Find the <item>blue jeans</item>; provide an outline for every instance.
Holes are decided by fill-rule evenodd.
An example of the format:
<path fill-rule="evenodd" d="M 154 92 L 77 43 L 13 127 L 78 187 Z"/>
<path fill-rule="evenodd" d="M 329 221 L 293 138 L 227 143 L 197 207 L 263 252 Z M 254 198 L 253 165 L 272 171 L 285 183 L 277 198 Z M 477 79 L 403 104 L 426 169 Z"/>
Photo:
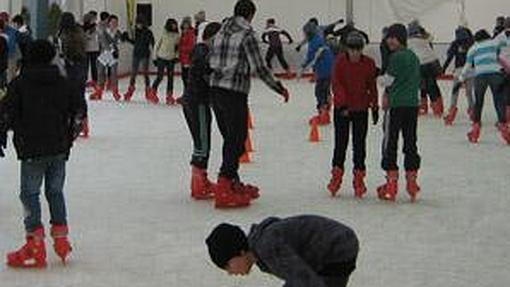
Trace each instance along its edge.
<path fill-rule="evenodd" d="M 331 81 L 330 77 L 325 79 L 316 79 L 315 90 L 315 94 L 317 102 L 317 110 L 319 110 L 323 108 L 325 108 L 329 105 L 330 91 Z"/>
<path fill-rule="evenodd" d="M 67 218 L 65 201 L 63 193 L 63 189 L 65 181 L 67 155 L 62 154 L 55 156 L 51 156 L 34 159 L 25 160 L 21 162 L 21 190 L 20 197 L 25 211 L 24 220 L 25 228 L 28 234 L 36 229 L 43 226 L 41 219 L 41 211 L 40 196 L 42 183 L 44 178 L 45 196 L 49 204 L 50 214 L 50 223 L 53 225 L 67 225 Z"/>
<path fill-rule="evenodd" d="M 482 75 L 476 77 L 474 81 L 475 99 L 474 122 L 479 123 L 481 122 L 482 112 L 484 104 L 484 100 L 487 89 L 490 88 L 493 96 L 493 100 L 494 104 L 497 114 L 499 123 L 506 123 L 506 96 L 504 95 L 505 83 L 505 79 L 503 74 L 497 73 L 492 74 Z"/>

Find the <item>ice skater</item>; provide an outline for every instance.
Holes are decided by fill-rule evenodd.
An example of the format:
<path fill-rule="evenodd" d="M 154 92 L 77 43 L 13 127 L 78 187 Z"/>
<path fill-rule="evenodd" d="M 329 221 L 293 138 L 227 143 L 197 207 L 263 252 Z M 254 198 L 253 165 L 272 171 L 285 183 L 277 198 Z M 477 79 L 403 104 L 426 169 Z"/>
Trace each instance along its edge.
<path fill-rule="evenodd" d="M 184 17 L 181 23 L 181 35 L 180 40 L 178 44 L 179 62 L 181 66 L 181 75 L 183 87 L 183 91 L 187 91 L 186 90 L 188 86 L 189 68 L 191 63 L 190 54 L 196 42 L 196 32 L 192 25 L 192 21 L 191 17 Z M 177 98 L 177 103 L 180 103 L 181 98 Z"/>
<path fill-rule="evenodd" d="M 191 54 L 191 62 L 189 76 L 190 85 L 184 94 L 182 101 L 184 115 L 193 140 L 193 152 L 191 162 L 192 169 L 191 186 L 191 197 L 197 200 L 209 199 L 214 197 L 214 187 L 208 178 L 207 173 L 211 144 L 211 126 L 212 116 L 210 104 L 210 89 L 209 82 L 211 70 L 208 61 L 210 47 L 212 39 L 217 33 L 221 27 L 221 23 L 213 22 L 206 25 L 202 34 L 203 38 L 201 42 L 195 46 Z"/>
<path fill-rule="evenodd" d="M 334 109 L 335 141 L 334 153 L 332 163 L 332 176 L 328 186 L 329 191 L 334 197 L 340 189 L 344 172 L 344 166 L 350 131 L 352 129 L 354 155 L 353 182 L 354 193 L 357 198 L 362 198 L 367 191 L 364 181 L 366 174 L 365 160 L 366 156 L 366 140 L 368 128 L 368 109 L 372 111 L 373 124 L 377 125 L 379 118 L 378 93 L 376 81 L 377 71 L 374 60 L 363 54 L 365 43 L 362 33 L 354 31 L 346 39 L 347 52 L 340 54 L 336 59 L 333 71 L 332 82 Z"/>
<path fill-rule="evenodd" d="M 510 132 L 507 124 L 506 113 L 506 95 L 504 94 L 505 78 L 502 71 L 502 67 L 498 60 L 498 56 L 502 48 L 508 45 L 507 41 L 503 41 L 499 38 L 491 39 L 490 34 L 485 30 L 480 30 L 474 35 L 475 44 L 469 49 L 467 56 L 466 64 L 463 69 L 460 77 L 461 81 L 465 81 L 468 77 L 470 71 L 474 66 L 474 73 L 475 105 L 472 129 L 468 134 L 468 138 L 471 143 L 478 143 L 480 137 L 481 125 L 481 117 L 484 104 L 484 100 L 487 89 L 490 87 L 493 96 L 493 100 L 497 115 L 498 120 L 497 127 L 501 136 L 506 143 L 510 144 Z"/>
<path fill-rule="evenodd" d="M 309 66 L 313 67 L 315 78 L 315 88 L 316 106 L 318 114 L 310 119 L 309 123 L 311 124 L 316 123 L 320 125 L 326 125 L 330 124 L 330 98 L 331 76 L 334 58 L 335 57 L 323 38 L 318 31 L 316 26 L 310 22 L 303 27 L 303 32 L 308 42 L 308 49 L 305 61 L 301 66 L 298 72 L 298 79 Z"/>
<path fill-rule="evenodd" d="M 474 42 L 472 33 L 468 28 L 460 26 L 455 30 L 455 40 L 450 45 L 447 52 L 447 58 L 443 66 L 443 73 L 445 73 L 452 60 L 455 60 L 455 65 L 453 86 L 449 111 L 447 115 L 444 119 L 446 125 L 452 125 L 456 117 L 458 110 L 457 106 L 461 83 L 459 79 L 462 69 L 466 62 L 467 53 Z M 467 114 L 472 118 L 474 105 L 473 92 L 473 81 L 470 79 L 466 81 L 465 90 L 468 106 Z"/>
<path fill-rule="evenodd" d="M 166 105 L 174 105 L 176 101 L 174 97 L 174 73 L 175 65 L 178 61 L 177 49 L 180 37 L 179 35 L 178 24 L 176 20 L 170 17 L 165 24 L 163 34 L 156 44 L 154 53 L 156 58 L 155 63 L 157 70 L 157 76 L 152 85 L 150 98 L 159 99 L 157 94 L 159 85 L 163 79 L 165 71 L 166 70 L 167 81 L 166 94 Z"/>
<path fill-rule="evenodd" d="M 259 197 L 259 189 L 254 186 L 243 184 L 238 174 L 239 164 L 239 159 L 245 151 L 245 143 L 248 132 L 248 96 L 251 84 L 251 72 L 255 72 L 267 86 L 283 97 L 286 103 L 289 98 L 289 93 L 281 82 L 276 81 L 271 72 L 265 65 L 254 30 L 250 24 L 256 14 L 256 6 L 252 0 L 240 0 L 235 3 L 234 16 L 225 20 L 220 31 L 214 38 L 211 47 L 209 62 L 212 72 L 210 81 L 212 106 L 219 129 L 223 137 L 223 161 L 220 171 L 215 191 L 215 207 L 237 207 L 250 205 L 251 199 Z"/>
<path fill-rule="evenodd" d="M 247 236 L 240 227 L 225 223 L 217 225 L 206 240 L 210 257 L 216 266 L 224 270 L 231 275 L 248 275 L 255 264 L 262 272 L 274 275 L 285 282 L 285 286 L 342 287 L 347 286 L 350 276 L 355 269 L 359 250 L 359 242 L 354 230 L 343 224 L 328 218 L 310 215 L 303 215 L 286 218 L 271 217 L 264 220 L 259 224 L 254 224 Z"/>
<path fill-rule="evenodd" d="M 25 69 L 11 84 L 6 97 L 0 105 L 0 138 L 4 138 L 8 130 L 14 130 L 13 140 L 18 158 L 21 162 L 21 190 L 20 197 L 24 210 L 24 222 L 26 234 L 26 243 L 20 249 L 7 254 L 7 266 L 21 268 L 41 268 L 46 266 L 45 232 L 41 217 L 41 205 L 39 201 L 43 179 L 45 186 L 45 195 L 49 205 L 51 229 L 50 233 L 54 240 L 54 248 L 57 255 L 65 262 L 71 251 L 71 246 L 68 239 L 67 211 L 63 192 L 66 175 L 66 163 L 69 157 L 71 146 L 81 130 L 82 123 L 86 117 L 87 108 L 83 93 L 78 93 L 76 88 L 77 84 L 75 80 L 61 76 L 58 67 L 51 64 L 56 55 L 56 51 L 52 44 L 45 40 L 37 40 L 30 44 Z"/>
<path fill-rule="evenodd" d="M 386 89 L 383 99 L 383 108 L 385 112 L 384 121 L 384 133 L 382 153 L 382 167 L 386 172 L 387 182 L 383 185 L 379 186 L 377 190 L 379 198 L 383 200 L 395 201 L 398 189 L 399 168 L 397 162 L 397 153 L 399 137 L 401 132 L 404 140 L 403 150 L 405 157 L 404 161 L 407 183 L 407 191 L 414 202 L 420 189 L 417 182 L 418 171 L 420 167 L 421 160 L 417 145 L 417 132 L 419 93 L 421 79 L 420 70 L 420 62 L 418 58 L 407 46 L 407 34 L 406 27 L 401 24 L 395 24 L 389 27 L 386 40 L 389 48 L 392 52 L 386 73 L 383 77 L 383 83 Z"/>
<path fill-rule="evenodd" d="M 273 70 L 272 61 L 275 56 L 276 56 L 279 62 L 282 67 L 286 72 L 286 77 L 289 78 L 291 77 L 291 73 L 289 65 L 286 60 L 284 54 L 283 50 L 283 46 L 281 38 L 283 36 L 287 38 L 288 44 L 292 44 L 293 40 L 291 36 L 287 31 L 280 28 L 276 25 L 276 20 L 273 18 L 267 20 L 266 25 L 266 29 L 262 36 L 262 41 L 269 45 L 265 58 L 267 67 L 271 70 Z"/>
<path fill-rule="evenodd" d="M 151 56 L 151 50 L 155 43 L 155 40 L 152 32 L 148 26 L 147 19 L 139 14 L 136 19 L 136 25 L 134 39 L 127 37 L 123 37 L 133 45 L 132 67 L 128 91 L 124 95 L 124 99 L 126 102 L 130 102 L 136 89 L 136 78 L 141 64 L 142 67 L 142 72 L 145 82 L 145 96 L 148 102 L 156 104 L 160 101 L 157 98 L 151 97 L 150 90 L 149 64 Z"/>
<path fill-rule="evenodd" d="M 499 57 L 500 57 L 500 61 L 504 67 L 506 79 L 506 84 L 504 90 L 504 94 L 507 96 L 506 111 L 507 124 L 510 124 L 510 17 L 506 17 L 504 25 L 505 25 L 505 29 L 498 37 L 498 41 L 506 42 L 506 46 L 502 48 Z"/>

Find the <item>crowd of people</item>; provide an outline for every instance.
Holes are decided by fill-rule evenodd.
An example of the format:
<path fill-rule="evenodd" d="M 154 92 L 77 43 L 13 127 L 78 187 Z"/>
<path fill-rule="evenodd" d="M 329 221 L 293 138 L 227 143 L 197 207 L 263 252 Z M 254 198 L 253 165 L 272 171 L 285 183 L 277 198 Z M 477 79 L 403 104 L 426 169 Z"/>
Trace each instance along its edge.
<path fill-rule="evenodd" d="M 136 78 L 140 71 L 144 78 L 145 96 L 150 103 L 159 104 L 158 89 L 166 74 L 167 82 L 165 104 L 170 105 L 181 104 L 193 143 L 191 166 L 191 197 L 198 200 L 213 199 L 217 208 L 245 207 L 260 196 L 258 187 L 243 182 L 239 174 L 239 158 L 244 154 L 248 128 L 248 99 L 253 72 L 287 103 L 290 96 L 288 90 L 273 74 L 272 61 L 276 55 L 288 80 L 293 74 L 284 54 L 282 35 L 292 44 L 292 35 L 277 26 L 275 19 L 268 19 L 266 29 L 260 40 L 251 25 L 257 6 L 250 0 L 238 0 L 233 15 L 220 22 L 207 21 L 204 10 L 193 17 L 184 17 L 180 23 L 174 18 L 167 19 L 159 39 L 154 36 L 146 19 L 139 14 L 132 33 L 120 31 L 118 15 L 90 10 L 79 24 L 72 13 L 64 12 L 61 17 L 58 32 L 51 41 L 33 38 L 25 19 L 19 14 L 11 20 L 6 12 L 0 13 L 0 157 L 7 143 L 7 131 L 14 130 L 13 140 L 21 165 L 21 200 L 26 211 L 24 221 L 28 242 L 20 249 L 7 255 L 7 264 L 13 267 L 43 267 L 47 263 L 39 199 L 41 184 L 45 182 L 45 194 L 49 204 L 55 252 L 65 261 L 71 251 L 63 192 L 66 163 L 74 141 L 79 135 L 88 135 L 86 87 L 94 88 L 89 100 L 101 100 L 105 92 L 110 91 L 115 101 L 131 101 L 136 91 Z M 486 90 L 491 89 L 498 118 L 497 127 L 503 139 L 510 145 L 510 18 L 499 18 L 493 35 L 482 29 L 473 34 L 466 26 L 457 27 L 444 64 L 434 50 L 431 34 L 415 20 L 407 26 L 397 23 L 384 29 L 381 47 L 382 64 L 377 68 L 375 60 L 363 52 L 369 41 L 368 36 L 351 22 L 336 30 L 343 20 L 322 27 L 316 18 L 309 19 L 302 28 L 304 39 L 296 46 L 297 51 L 306 45 L 308 50 L 297 72 L 298 79 L 311 66 L 314 74 L 317 115 L 309 119 L 312 125 L 330 125 L 332 109 L 335 134 L 331 176 L 327 189 L 334 196 L 340 191 L 345 171 L 346 152 L 350 135 L 353 139 L 353 191 L 358 199 L 366 194 L 366 143 L 370 116 L 374 125 L 379 124 L 380 108 L 384 111 L 383 126 L 384 133 L 381 167 L 386 173 L 386 182 L 376 189 L 380 200 L 395 201 L 398 191 L 399 167 L 397 163 L 398 143 L 401 133 L 404 141 L 406 190 L 414 203 L 420 190 L 417 180 L 421 162 L 418 146 L 417 124 L 419 116 L 428 113 L 429 104 L 435 116 L 442 117 L 444 112 L 443 96 L 437 81 L 454 60 L 455 71 L 450 105 L 444 120 L 446 125 L 452 125 L 456 117 L 459 92 L 465 86 L 469 117 L 473 124 L 468 136 L 469 142 L 478 143 L 481 126 L 481 116 Z M 335 277 L 332 284 L 347 284 L 350 273 L 354 270 L 358 246 L 356 237 L 352 233 L 349 256 L 322 266 L 327 270 L 311 270 L 302 265 L 290 270 L 278 260 L 289 260 L 290 264 L 301 265 L 300 256 L 287 249 L 283 259 L 271 253 L 275 248 L 268 239 L 259 244 L 258 231 L 248 239 L 257 242 L 248 247 L 245 234 L 237 234 L 243 243 L 229 253 L 223 250 L 238 230 L 231 226 L 223 226 L 208 239 L 212 259 L 221 267 L 242 275 L 257 261 L 256 256 L 265 256 L 262 269 L 292 283 L 308 280 L 306 286 L 323 286 L 321 276 Z M 208 177 L 212 117 L 213 113 L 223 139 L 222 162 L 217 181 L 213 183 Z M 123 42 L 133 46 L 129 89 L 122 95 L 118 85 L 120 46 Z M 308 221 L 327 226 L 333 223 L 321 218 L 282 219 L 282 230 L 291 230 Z M 180 65 L 184 91 L 178 98 L 174 93 L 174 76 L 176 65 Z M 229 264 L 230 259 L 249 263 L 240 271 Z M 157 69 L 157 76 L 152 83 L 149 74 L 151 59 Z M 260 42 L 268 44 L 267 55 L 262 55 Z M 350 230 L 338 224 L 339 234 Z M 294 277 L 298 269 L 309 275 Z M 340 277 L 333 271 L 334 267 L 343 272 Z M 271 224 L 280 220 L 268 219 Z"/>

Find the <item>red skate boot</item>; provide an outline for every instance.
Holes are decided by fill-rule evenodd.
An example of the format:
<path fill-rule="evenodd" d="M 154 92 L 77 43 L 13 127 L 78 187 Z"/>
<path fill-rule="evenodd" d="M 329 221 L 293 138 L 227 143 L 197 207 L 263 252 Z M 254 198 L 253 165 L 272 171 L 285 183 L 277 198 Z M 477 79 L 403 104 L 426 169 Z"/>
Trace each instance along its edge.
<path fill-rule="evenodd" d="M 420 191 L 421 189 L 417 182 L 417 171 L 407 171 L 406 173 L 406 177 L 407 183 L 406 188 L 409 195 L 412 203 L 416 202 L 417 195 Z"/>
<path fill-rule="evenodd" d="M 7 256 L 7 266 L 15 268 L 42 268 L 46 267 L 46 252 L 44 238 L 44 228 L 40 227 L 35 230 L 31 233 L 27 234 L 26 239 L 26 244 L 18 250 L 10 253 Z"/>
<path fill-rule="evenodd" d="M 354 170 L 353 186 L 356 198 L 362 199 L 367 190 L 364 180 L 364 179 L 366 175 L 366 171 L 362 170 Z"/>
<path fill-rule="evenodd" d="M 206 200 L 214 198 L 214 187 L 207 177 L 207 171 L 194 166 L 192 167 L 191 190 L 191 195 L 193 199 L 198 200 Z"/>
<path fill-rule="evenodd" d="M 329 125 L 331 122 L 329 109 L 327 108 L 322 108 L 319 115 L 319 125 Z"/>
<path fill-rule="evenodd" d="M 98 86 L 96 86 L 93 93 L 90 95 L 89 99 L 92 101 L 98 101 L 102 100 L 102 97 L 104 89 L 102 87 Z"/>
<path fill-rule="evenodd" d="M 124 95 L 124 101 L 129 102 L 130 102 L 136 89 L 135 86 L 129 86 L 128 90 L 127 91 Z"/>
<path fill-rule="evenodd" d="M 421 97 L 419 108 L 419 116 L 423 116 L 428 114 L 428 98 L 426 97 Z"/>
<path fill-rule="evenodd" d="M 312 126 L 314 125 L 314 123 L 318 125 L 320 124 L 320 115 L 318 114 L 319 115 L 312 116 L 309 120 L 309 125 Z"/>
<path fill-rule="evenodd" d="M 499 133 L 500 131 L 501 136 L 505 142 L 509 145 L 510 145 L 510 132 L 508 127 L 506 123 L 498 123 L 497 126 Z"/>
<path fill-rule="evenodd" d="M 395 202 L 396 200 L 396 196 L 398 192 L 398 171 L 388 171 L 387 174 L 386 179 L 387 177 L 387 182 L 383 185 L 379 186 L 377 189 L 378 197 L 382 200 Z"/>
<path fill-rule="evenodd" d="M 457 107 L 451 107 L 448 114 L 444 119 L 445 124 L 446 126 L 450 126 L 453 125 L 454 120 L 455 120 L 458 109 Z"/>
<path fill-rule="evenodd" d="M 176 101 L 172 93 L 168 93 L 166 97 L 166 105 L 171 106 L 176 104 Z"/>
<path fill-rule="evenodd" d="M 64 265 L 66 262 L 66 260 L 72 250 L 68 237 L 69 230 L 67 225 L 53 225 L 51 228 L 51 235 L 54 241 L 54 245 L 53 245 L 55 253 L 60 257 Z"/>
<path fill-rule="evenodd" d="M 434 116 L 439 118 L 442 117 L 442 116 L 444 112 L 444 108 L 443 101 L 442 97 L 439 97 L 436 101 L 432 102 L 431 105 L 433 112 Z"/>
<path fill-rule="evenodd" d="M 481 127 L 479 123 L 473 123 L 472 128 L 472 130 L 467 134 L 468 140 L 472 143 L 478 143 L 480 137 L 480 133 Z"/>
<path fill-rule="evenodd" d="M 121 101 L 122 97 L 117 88 L 112 88 L 112 95 L 115 101 L 117 102 Z"/>
<path fill-rule="evenodd" d="M 340 167 L 334 167 L 331 172 L 331 176 L 332 176 L 329 183 L 327 187 L 332 196 L 335 197 L 340 189 L 341 187 L 344 171 L 345 170 L 338 168 Z"/>
<path fill-rule="evenodd" d="M 250 205 L 251 198 L 246 194 L 235 191 L 233 187 L 233 180 L 219 176 L 217 184 L 215 187 L 215 208 L 223 209 L 224 208 L 233 208 L 246 207 Z"/>
<path fill-rule="evenodd" d="M 159 103 L 159 99 L 157 95 L 157 91 L 151 88 L 146 88 L 146 91 L 145 96 L 148 102 L 156 105 L 157 104 Z"/>
<path fill-rule="evenodd" d="M 245 194 L 252 200 L 258 199 L 260 196 L 260 192 L 259 194 L 260 189 L 258 187 L 248 184 L 246 184 L 240 181 L 235 181 L 233 185 L 234 190 L 240 193 Z"/>

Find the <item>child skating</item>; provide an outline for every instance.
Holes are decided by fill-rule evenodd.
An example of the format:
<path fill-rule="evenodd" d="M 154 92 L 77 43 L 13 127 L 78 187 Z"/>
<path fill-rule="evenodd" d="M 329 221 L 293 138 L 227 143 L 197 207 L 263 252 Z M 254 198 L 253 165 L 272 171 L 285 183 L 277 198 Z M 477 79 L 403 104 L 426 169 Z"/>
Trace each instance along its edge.
<path fill-rule="evenodd" d="M 444 119 L 446 125 L 452 125 L 456 117 L 458 110 L 457 106 L 461 83 L 459 79 L 461 71 L 465 64 L 468 51 L 474 42 L 473 36 L 470 30 L 465 27 L 458 27 L 455 32 L 455 39 L 450 46 L 447 53 L 447 58 L 443 66 L 443 73 L 446 71 L 453 59 L 455 64 L 453 87 L 449 111 L 447 115 Z M 473 82 L 471 79 L 466 81 L 465 90 L 468 106 L 467 114 L 472 118 L 474 105 L 473 94 Z"/>
<path fill-rule="evenodd" d="M 214 22 L 206 25 L 202 34 L 203 38 L 201 42 L 195 46 L 191 54 L 191 62 L 189 76 L 190 85 L 184 94 L 182 101 L 183 109 L 187 124 L 193 139 L 193 153 L 191 161 L 192 170 L 191 185 L 191 197 L 197 200 L 209 199 L 214 197 L 214 185 L 208 180 L 207 172 L 209 157 L 211 146 L 211 124 L 212 116 L 210 104 L 210 95 L 209 78 L 211 71 L 208 61 L 211 40 L 217 33 L 221 27 L 221 24 Z"/>
<path fill-rule="evenodd" d="M 212 232 L 206 240 L 210 256 L 215 265 L 231 275 L 248 275 L 255 264 L 263 272 L 273 275 L 286 282 L 283 286 L 343 287 L 347 286 L 350 276 L 355 269 L 359 250 L 359 242 L 356 234 L 350 227 L 328 218 L 310 215 L 304 215 L 286 218 L 269 217 L 258 224 L 253 225 L 247 236 L 240 227 L 225 223 L 218 225 Z"/>
<path fill-rule="evenodd" d="M 281 83 L 276 81 L 271 72 L 265 65 L 254 30 L 250 24 L 256 12 L 256 7 L 252 0 L 238 0 L 234 9 L 234 16 L 225 20 L 220 31 L 214 38 L 211 47 L 209 63 L 212 70 L 210 83 L 212 105 L 217 123 L 224 140 L 223 147 L 223 160 L 215 190 L 215 207 L 237 207 L 250 205 L 250 200 L 259 197 L 259 188 L 242 183 L 238 173 L 239 165 L 239 159 L 245 151 L 245 143 L 248 132 L 248 96 L 251 85 L 251 72 L 255 72 L 265 84 L 284 98 L 286 103 L 289 98 L 289 93 Z"/>
<path fill-rule="evenodd" d="M 383 99 L 383 108 L 385 112 L 384 121 L 384 133 L 382 153 L 382 167 L 386 172 L 386 183 L 377 188 L 377 192 L 380 199 L 395 202 L 398 191 L 399 168 L 397 162 L 397 154 L 399 137 L 401 132 L 404 140 L 403 151 L 405 157 L 404 161 L 407 183 L 407 191 L 414 202 L 420 189 L 417 182 L 418 171 L 420 167 L 421 159 L 418 153 L 417 140 L 417 127 L 420 84 L 421 80 L 419 59 L 412 51 L 407 48 L 407 34 L 406 27 L 401 24 L 394 24 L 389 28 L 386 40 L 389 48 L 392 52 L 389 62 L 387 71 L 383 78 L 384 85 L 386 89 Z"/>
<path fill-rule="evenodd" d="M 272 61 L 275 56 L 276 56 L 279 62 L 282 67 L 286 72 L 285 77 L 289 78 L 291 77 L 291 73 L 289 65 L 286 60 L 283 51 L 283 44 L 281 38 L 283 36 L 287 38 L 289 44 L 293 44 L 293 39 L 287 31 L 280 28 L 276 25 L 276 20 L 272 18 L 267 20 L 266 25 L 266 29 L 262 36 L 262 40 L 264 43 L 269 45 L 265 58 L 267 67 L 271 70 L 273 70 Z"/>
<path fill-rule="evenodd" d="M 80 84 L 61 76 L 58 67 L 50 63 L 57 54 L 52 44 L 44 40 L 37 40 L 31 44 L 23 73 L 11 83 L 6 97 L 0 105 L 0 136 L 10 130 L 14 131 L 13 141 L 21 167 L 20 175 L 21 179 L 20 197 L 24 210 L 24 222 L 26 234 L 26 244 L 19 249 L 7 254 L 7 263 L 9 267 L 24 268 L 41 268 L 46 266 L 45 231 L 41 218 L 42 213 L 39 200 L 43 179 L 45 186 L 45 195 L 49 205 L 50 221 L 51 227 L 50 232 L 56 254 L 65 262 L 71 251 L 71 246 L 68 237 L 67 211 L 63 191 L 66 175 L 66 163 L 69 157 L 71 146 L 81 130 L 82 122 L 86 118 L 87 108 L 83 94 L 77 92 L 76 86 Z"/>
<path fill-rule="evenodd" d="M 305 61 L 301 66 L 301 70 L 298 73 L 298 79 L 300 78 L 304 70 L 305 70 L 312 65 L 315 76 L 315 95 L 317 104 L 316 106 L 318 114 L 310 119 L 310 125 L 314 122 L 320 125 L 326 125 L 330 124 L 330 98 L 331 76 L 332 68 L 334 59 L 334 55 L 318 31 L 316 26 L 309 21 L 303 28 L 303 32 L 308 42 L 308 50 Z"/>
<path fill-rule="evenodd" d="M 352 32 L 347 36 L 346 43 L 347 51 L 337 56 L 333 70 L 332 84 L 333 90 L 335 137 L 335 145 L 332 166 L 332 176 L 328 186 L 329 191 L 334 197 L 340 189 L 344 172 L 344 166 L 351 128 L 352 130 L 354 156 L 353 181 L 354 194 L 358 198 L 362 198 L 366 191 L 364 180 L 366 173 L 365 159 L 366 155 L 366 139 L 368 128 L 368 110 L 371 109 L 374 126 L 378 121 L 379 117 L 378 110 L 378 93 L 376 81 L 377 72 L 374 60 L 362 54 L 365 43 L 362 33 Z"/>

